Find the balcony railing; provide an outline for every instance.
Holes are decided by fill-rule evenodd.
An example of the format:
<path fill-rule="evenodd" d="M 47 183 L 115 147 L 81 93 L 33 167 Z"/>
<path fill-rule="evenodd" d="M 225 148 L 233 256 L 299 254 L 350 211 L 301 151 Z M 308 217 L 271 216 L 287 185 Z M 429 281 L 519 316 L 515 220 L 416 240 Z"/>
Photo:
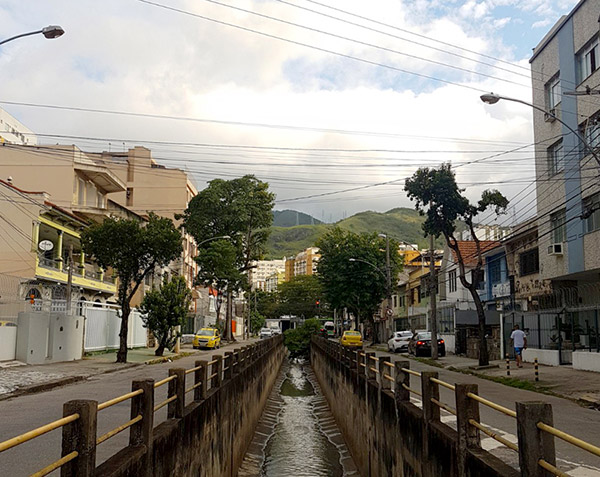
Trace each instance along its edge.
<path fill-rule="evenodd" d="M 45 268 L 59 270 L 61 261 L 53 259 L 46 258 L 44 257 L 40 257 L 39 260 L 39 265 Z"/>

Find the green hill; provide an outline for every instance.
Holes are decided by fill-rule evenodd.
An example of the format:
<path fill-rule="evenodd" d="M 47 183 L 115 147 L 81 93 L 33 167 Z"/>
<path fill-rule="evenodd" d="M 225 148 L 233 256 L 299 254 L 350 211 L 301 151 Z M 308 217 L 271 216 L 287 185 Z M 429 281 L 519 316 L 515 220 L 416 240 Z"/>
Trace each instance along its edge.
<path fill-rule="evenodd" d="M 315 225 L 322 224 L 323 222 L 307 214 L 300 212 L 292 210 L 275 210 L 273 213 L 273 226 L 282 227 L 291 227 L 299 225 Z"/>
<path fill-rule="evenodd" d="M 375 232 L 389 234 L 390 237 L 400 241 L 415 243 L 422 247 L 428 246 L 428 241 L 423 235 L 421 225 L 424 220 L 414 209 L 404 208 L 395 208 L 383 213 L 368 211 L 359 213 L 338 222 L 335 225 L 355 233 Z M 317 225 L 303 225 L 282 227 L 273 225 L 267 245 L 267 259 L 276 259 L 296 254 L 308 247 L 313 246 L 317 240 L 331 225 L 322 223 Z M 437 247 L 442 248 L 442 242 L 438 240 Z"/>

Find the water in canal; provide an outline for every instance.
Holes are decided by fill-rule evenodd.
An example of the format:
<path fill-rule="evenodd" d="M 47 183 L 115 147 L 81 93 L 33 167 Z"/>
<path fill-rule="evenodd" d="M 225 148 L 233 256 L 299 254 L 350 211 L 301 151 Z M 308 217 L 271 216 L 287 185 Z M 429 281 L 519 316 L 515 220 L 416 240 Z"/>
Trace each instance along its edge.
<path fill-rule="evenodd" d="M 286 375 L 280 387 L 281 408 L 273 432 L 265 447 L 265 455 L 260 475 L 264 477 L 280 477 L 284 476 L 305 477 L 339 477 L 343 476 L 344 472 L 340 463 L 340 453 L 338 449 L 327 437 L 322 430 L 314 407 L 321 397 L 317 394 L 307 375 L 304 365 L 297 363 L 291 363 L 288 368 Z"/>

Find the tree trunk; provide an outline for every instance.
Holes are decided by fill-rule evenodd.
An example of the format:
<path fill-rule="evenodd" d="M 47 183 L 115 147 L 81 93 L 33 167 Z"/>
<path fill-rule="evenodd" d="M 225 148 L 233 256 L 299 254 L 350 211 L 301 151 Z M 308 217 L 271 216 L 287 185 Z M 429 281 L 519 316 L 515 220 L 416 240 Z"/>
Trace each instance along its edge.
<path fill-rule="evenodd" d="M 475 293 L 472 293 L 476 308 L 478 316 L 479 344 L 479 366 L 485 366 L 489 365 L 489 355 L 487 347 L 487 342 L 485 334 L 485 311 L 481 302 L 479 296 L 475 290 Z"/>
<path fill-rule="evenodd" d="M 131 309 L 129 304 L 130 303 L 126 302 L 121 305 L 121 323 L 119 335 L 120 341 L 119 345 L 119 349 L 117 353 L 116 363 L 127 363 L 127 347 L 128 325 L 128 320 L 130 313 Z"/>
<path fill-rule="evenodd" d="M 232 304 L 233 304 L 232 297 L 232 292 L 228 290 L 227 294 L 226 313 L 226 323 L 224 336 L 225 336 L 226 341 L 231 342 L 234 340 L 232 330 L 232 313 L 233 309 Z"/>
<path fill-rule="evenodd" d="M 161 344 L 160 343 L 155 351 L 155 356 L 163 356 L 164 351 L 165 347 L 162 343 Z"/>

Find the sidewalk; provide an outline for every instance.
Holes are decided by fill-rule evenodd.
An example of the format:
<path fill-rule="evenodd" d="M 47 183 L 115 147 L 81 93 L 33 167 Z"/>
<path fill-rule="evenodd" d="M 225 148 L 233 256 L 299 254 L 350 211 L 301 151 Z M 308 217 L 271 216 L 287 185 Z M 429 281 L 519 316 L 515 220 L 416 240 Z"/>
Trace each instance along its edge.
<path fill-rule="evenodd" d="M 487 377 L 510 386 L 551 394 L 575 401 L 582 405 L 600 409 L 600 373 L 572 369 L 570 366 L 550 366 L 538 365 L 539 382 L 535 383 L 535 372 L 533 363 L 523 363 L 523 368 L 517 368 L 515 360 L 510 360 L 510 376 L 507 376 L 506 360 L 493 361 L 489 363 L 498 367 L 480 370 L 472 369 L 478 366 L 477 360 L 451 354 L 448 354 L 434 362 L 429 358 L 418 358 L 419 361 L 430 364 L 450 370 L 454 370 L 471 374 L 482 377 Z M 371 348 L 380 351 L 388 351 L 381 344 Z M 396 355 L 407 357 L 411 359 L 418 359 L 403 353 Z"/>
<path fill-rule="evenodd" d="M 127 363 L 116 363 L 116 350 L 86 356 L 82 360 L 65 362 L 34 365 L 27 365 L 18 361 L 0 362 L 0 401 L 26 394 L 33 394 L 76 382 L 85 380 L 97 375 L 117 372 L 137 366 L 147 365 L 176 360 L 183 357 L 202 353 L 202 351 L 194 350 L 191 344 L 183 344 L 179 354 L 172 353 L 165 350 L 164 357 L 156 357 L 154 354 L 155 348 L 141 348 L 128 350 Z M 224 344 L 223 348 L 227 348 L 230 344 Z"/>

